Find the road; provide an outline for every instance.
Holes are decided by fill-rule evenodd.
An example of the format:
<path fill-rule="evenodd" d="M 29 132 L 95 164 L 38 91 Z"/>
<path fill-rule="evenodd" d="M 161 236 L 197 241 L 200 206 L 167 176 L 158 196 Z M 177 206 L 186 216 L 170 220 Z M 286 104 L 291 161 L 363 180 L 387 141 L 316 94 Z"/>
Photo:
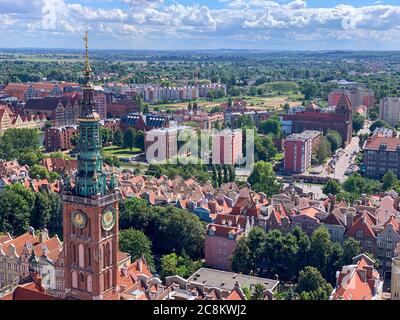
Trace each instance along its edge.
<path fill-rule="evenodd" d="M 341 156 L 336 160 L 335 171 L 333 175 L 333 178 L 335 178 L 342 182 L 344 181 L 346 176 L 345 175 L 346 170 L 349 168 L 350 164 L 354 162 L 355 154 L 360 152 L 359 142 L 359 138 L 357 137 L 353 137 L 351 142 L 345 149 L 340 152 Z"/>
<path fill-rule="evenodd" d="M 361 150 L 359 143 L 359 136 L 353 137 L 351 142 L 343 151 L 340 157 L 337 159 L 334 174 L 328 175 L 338 179 L 341 183 L 346 179 L 345 172 L 354 161 L 353 153 L 358 154 Z M 372 122 L 367 121 L 364 126 L 364 128 L 359 131 L 359 134 L 369 134 L 369 128 Z"/>

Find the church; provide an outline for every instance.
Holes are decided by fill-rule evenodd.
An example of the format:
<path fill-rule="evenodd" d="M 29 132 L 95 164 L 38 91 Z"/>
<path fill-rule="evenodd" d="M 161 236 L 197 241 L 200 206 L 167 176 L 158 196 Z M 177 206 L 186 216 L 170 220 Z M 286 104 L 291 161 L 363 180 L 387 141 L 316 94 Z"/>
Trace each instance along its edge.
<path fill-rule="evenodd" d="M 130 255 L 119 250 L 119 232 L 118 205 L 121 195 L 114 173 L 110 174 L 103 173 L 103 160 L 101 154 L 102 145 L 99 132 L 100 124 L 100 116 L 95 112 L 94 87 L 91 81 L 91 68 L 89 63 L 88 44 L 88 33 L 84 36 L 86 51 L 83 90 L 83 98 L 81 102 L 81 113 L 79 117 L 79 144 L 78 167 L 74 176 L 68 176 L 64 178 L 62 194 L 63 226 L 63 243 L 60 247 L 60 251 L 54 263 L 56 288 L 51 290 L 46 290 L 42 283 L 43 280 L 35 264 L 31 263 L 29 269 L 29 275 L 11 292 L 0 299 L 5 300 L 47 300 L 58 299 L 81 300 L 121 300 L 128 289 L 136 295 L 129 294 L 129 299 L 148 299 L 148 289 L 152 288 L 153 293 L 158 294 L 162 292 L 163 288 L 160 280 L 152 275 L 144 259 L 140 259 L 132 264 Z"/>

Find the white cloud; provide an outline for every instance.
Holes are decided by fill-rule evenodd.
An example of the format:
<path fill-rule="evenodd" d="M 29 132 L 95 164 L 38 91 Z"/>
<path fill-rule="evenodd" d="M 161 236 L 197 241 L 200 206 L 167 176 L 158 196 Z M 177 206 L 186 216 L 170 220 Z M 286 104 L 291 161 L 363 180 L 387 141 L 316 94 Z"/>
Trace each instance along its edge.
<path fill-rule="evenodd" d="M 67 37 L 78 37 L 84 29 L 89 28 L 93 34 L 97 32 L 107 41 L 111 37 L 122 39 L 165 39 L 171 41 L 182 39 L 191 39 L 194 43 L 207 40 L 221 43 L 225 40 L 234 39 L 243 43 L 247 41 L 272 42 L 291 41 L 313 42 L 322 41 L 340 41 L 351 38 L 358 39 L 372 39 L 376 42 L 391 41 L 399 43 L 400 6 L 379 4 L 357 7 L 342 4 L 328 8 L 309 7 L 306 0 L 294 0 L 285 4 L 277 0 L 219 0 L 224 6 L 219 9 L 211 9 L 204 5 L 200 5 L 194 0 L 192 5 L 184 5 L 177 0 L 172 3 L 161 0 L 107 0 L 107 6 L 97 3 L 95 8 L 87 6 L 91 1 L 69 3 L 69 0 L 0 0 L 0 29 L 23 33 L 22 29 L 31 31 L 30 40 L 37 34 L 55 34 Z M 115 7 L 109 4 L 116 3 Z"/>

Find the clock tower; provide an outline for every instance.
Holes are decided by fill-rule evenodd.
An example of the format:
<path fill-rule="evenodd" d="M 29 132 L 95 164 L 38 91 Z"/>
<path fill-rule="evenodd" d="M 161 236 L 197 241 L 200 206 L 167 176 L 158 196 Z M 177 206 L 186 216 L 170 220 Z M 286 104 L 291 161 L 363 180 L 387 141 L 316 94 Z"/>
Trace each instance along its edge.
<path fill-rule="evenodd" d="M 94 90 L 91 80 L 91 70 L 88 53 L 88 36 L 87 31 L 84 36 L 86 51 L 83 91 L 83 98 L 81 102 L 81 114 L 79 120 L 79 142 L 78 169 L 74 177 L 65 177 L 62 196 L 63 212 L 64 254 L 64 280 L 66 299 L 73 299 L 89 300 L 98 299 L 109 299 L 116 294 L 117 283 L 118 223 L 118 202 L 120 198 L 120 193 L 116 187 L 116 180 L 113 174 L 109 177 L 103 172 L 103 162 L 101 154 L 101 141 L 99 133 L 99 126 L 100 117 L 94 110 Z"/>

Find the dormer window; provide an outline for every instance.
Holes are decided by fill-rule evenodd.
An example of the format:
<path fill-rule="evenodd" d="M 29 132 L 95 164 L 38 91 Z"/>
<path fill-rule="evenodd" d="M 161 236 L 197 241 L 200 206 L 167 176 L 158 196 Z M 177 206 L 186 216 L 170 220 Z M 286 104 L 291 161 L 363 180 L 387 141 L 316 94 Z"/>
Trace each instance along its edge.
<path fill-rule="evenodd" d="M 387 148 L 387 144 L 383 143 L 381 145 L 380 143 L 379 149 L 386 150 Z"/>

